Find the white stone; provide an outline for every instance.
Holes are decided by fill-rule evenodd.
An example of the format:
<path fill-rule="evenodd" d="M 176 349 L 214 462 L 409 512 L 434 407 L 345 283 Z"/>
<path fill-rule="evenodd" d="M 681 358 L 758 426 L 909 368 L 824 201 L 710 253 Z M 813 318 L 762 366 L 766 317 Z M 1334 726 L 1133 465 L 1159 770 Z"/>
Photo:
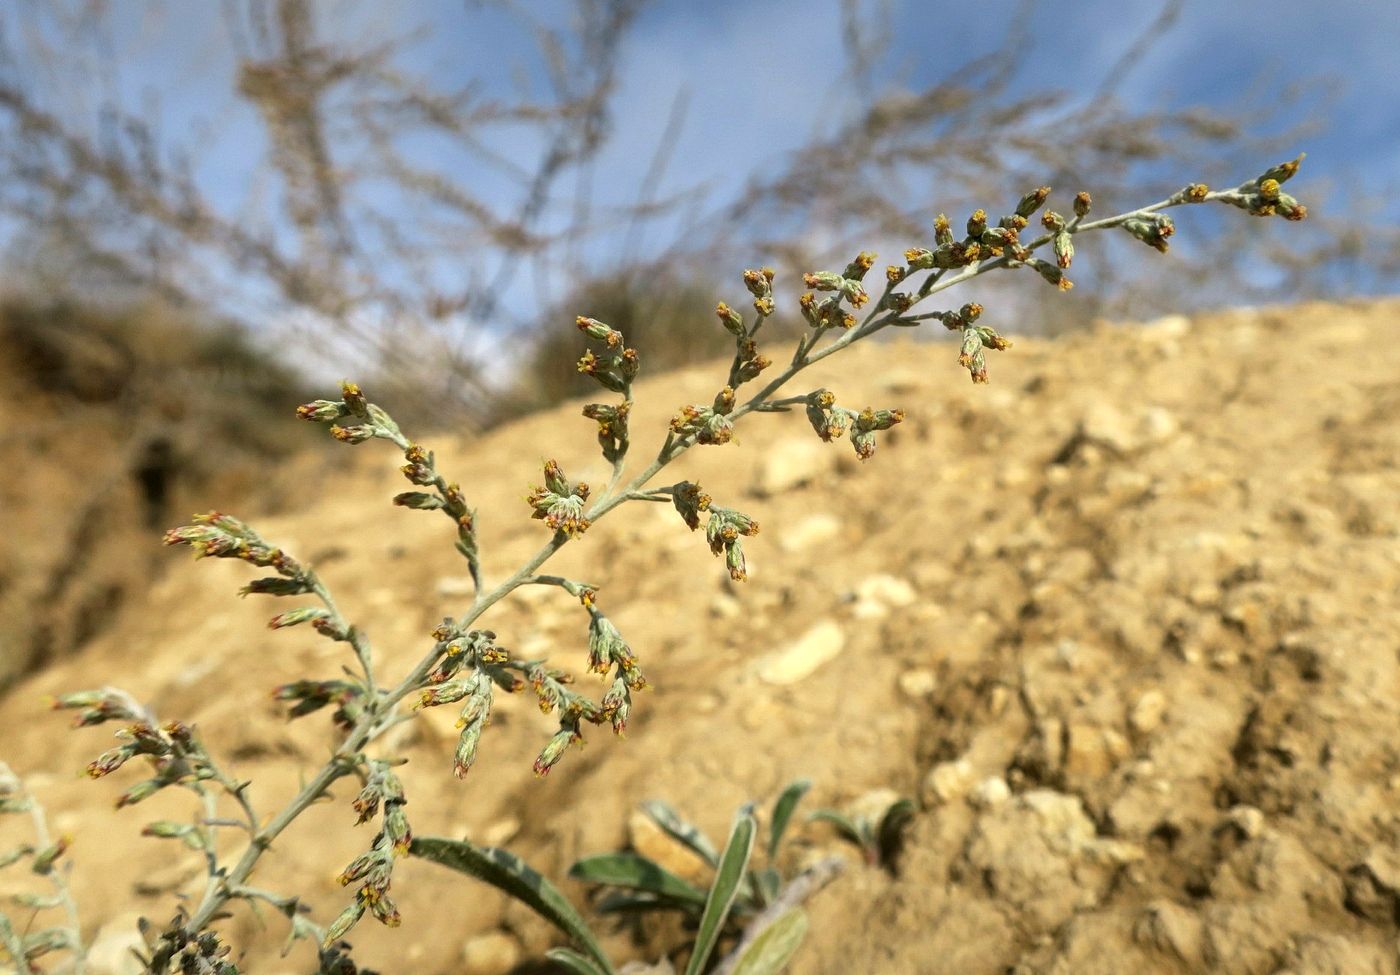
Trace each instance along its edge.
<path fill-rule="evenodd" d="M 966 796 L 972 784 L 973 770 L 967 759 L 962 758 L 954 761 L 941 763 L 929 771 L 924 784 L 926 797 L 932 802 L 948 803 Z"/>
<path fill-rule="evenodd" d="M 781 650 L 763 657 L 758 663 L 757 671 L 759 678 L 770 684 L 781 685 L 795 684 L 806 678 L 839 655 L 845 644 L 845 635 L 840 625 L 833 621 L 827 620 L 816 624 L 800 637 Z"/>
<path fill-rule="evenodd" d="M 1011 792 L 1009 787 L 1005 780 L 999 776 L 992 776 L 980 782 L 974 787 L 969 796 L 969 802 L 974 806 L 980 809 L 992 809 L 1004 803 L 1010 798 Z"/>
<path fill-rule="evenodd" d="M 1141 734 L 1149 734 L 1157 729 L 1162 723 L 1167 711 L 1167 702 L 1165 696 L 1161 691 L 1154 688 L 1144 692 L 1133 706 L 1129 714 L 1129 723 L 1133 730 Z"/>
<path fill-rule="evenodd" d="M 920 668 L 905 671 L 898 677 L 898 686 L 901 693 L 906 697 L 912 700 L 923 700 L 928 698 L 937 687 L 937 677 L 932 670 Z"/>
<path fill-rule="evenodd" d="M 876 574 L 863 579 L 856 589 L 858 598 L 874 600 L 896 608 L 908 606 L 917 601 L 918 596 L 912 585 L 905 579 L 887 574 Z"/>
<path fill-rule="evenodd" d="M 1263 831 L 1265 824 L 1265 815 L 1261 810 L 1255 807 L 1246 805 L 1237 805 L 1230 809 L 1227 817 L 1230 822 L 1237 827 L 1246 838 L 1253 839 L 1258 837 Z"/>
<path fill-rule="evenodd" d="M 1161 407 L 1129 412 L 1111 403 L 1097 402 L 1087 410 L 1080 421 L 1080 433 L 1092 443 L 1104 446 L 1120 454 L 1129 453 L 1165 442 L 1178 432 L 1179 424 L 1174 415 Z"/>

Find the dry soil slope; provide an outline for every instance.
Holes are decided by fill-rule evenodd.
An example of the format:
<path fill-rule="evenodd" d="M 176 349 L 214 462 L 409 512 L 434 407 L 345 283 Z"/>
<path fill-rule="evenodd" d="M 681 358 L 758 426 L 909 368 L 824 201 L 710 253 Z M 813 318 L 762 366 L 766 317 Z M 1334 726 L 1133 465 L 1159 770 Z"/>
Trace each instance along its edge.
<path fill-rule="evenodd" d="M 845 446 L 817 444 L 800 415 L 752 417 L 736 445 L 698 450 L 677 471 L 761 520 L 747 586 L 731 586 L 703 543 L 660 505 L 627 505 L 559 557 L 559 570 L 602 584 L 601 602 L 637 648 L 653 681 L 625 742 L 600 733 L 541 782 L 528 769 L 550 725 L 525 700 L 503 705 L 468 781 L 450 778 L 451 715 L 434 715 L 400 735 L 414 828 L 507 843 L 556 878 L 576 856 L 619 847 L 640 799 L 663 797 L 721 835 L 735 806 L 806 774 L 821 805 L 841 805 L 879 787 L 919 796 L 921 807 L 894 875 L 857 866 L 813 901 L 814 932 L 793 970 L 808 973 L 1394 972 L 1396 964 L 1400 766 L 1400 553 L 1395 498 L 1400 485 L 1400 302 L 1235 311 L 1020 345 L 993 360 L 993 386 L 971 387 L 946 345 L 860 348 L 819 378 L 849 404 L 902 406 L 909 416 L 865 466 Z M 280 680 L 337 673 L 341 652 L 310 633 L 262 630 L 273 604 L 232 599 L 242 566 L 204 563 L 165 575 L 138 617 L 18 688 L 0 706 L 5 756 L 32 778 L 76 843 L 79 889 L 94 923 L 135 909 L 164 917 L 190 878 L 158 841 L 135 838 L 145 819 L 186 813 L 184 800 L 116 814 L 105 810 L 119 783 L 75 782 L 72 773 L 107 743 L 103 730 L 69 733 L 35 705 L 40 693 L 107 682 L 142 690 L 162 715 L 192 720 L 255 782 L 254 799 L 269 810 L 327 750 L 322 719 L 284 725 L 266 694 Z M 260 523 L 267 535 L 318 561 L 346 607 L 369 628 L 390 671 L 417 659 L 437 618 L 452 612 L 462 571 L 438 517 L 386 507 L 399 482 L 391 456 L 368 444 L 352 472 L 306 485 L 307 510 Z M 601 481 L 590 432 L 574 407 L 527 420 L 472 445 L 438 445 L 480 511 L 488 570 L 499 575 L 545 538 L 520 501 L 546 455 L 573 475 Z M 395 876 L 405 927 L 356 931 L 365 962 L 390 971 L 463 972 L 462 944 L 497 928 L 496 957 L 538 953 L 550 934 L 517 906 L 411 862 Z M 344 900 L 331 878 L 371 837 L 354 829 L 345 788 L 277 845 L 262 885 L 307 892 L 323 917 Z M 585 619 L 570 601 L 543 589 L 496 611 L 490 621 L 506 645 L 582 670 Z M 635 428 L 642 444 L 677 404 L 707 399 L 712 368 L 644 383 Z M 666 947 L 666 928 L 612 936 L 618 954 L 640 957 Z M 281 933 L 242 915 L 228 926 L 236 944 L 276 943 Z M 791 867 L 835 844 L 813 825 L 789 853 Z M 253 972 L 300 970 L 266 947 L 249 957 Z"/>

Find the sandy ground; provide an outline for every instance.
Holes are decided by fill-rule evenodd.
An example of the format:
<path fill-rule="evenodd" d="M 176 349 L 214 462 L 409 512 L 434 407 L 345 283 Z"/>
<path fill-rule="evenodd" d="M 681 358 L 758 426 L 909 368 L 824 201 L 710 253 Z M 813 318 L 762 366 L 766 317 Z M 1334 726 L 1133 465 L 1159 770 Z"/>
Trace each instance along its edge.
<path fill-rule="evenodd" d="M 991 387 L 972 387 L 946 344 L 857 347 L 803 386 L 829 385 L 846 405 L 902 406 L 908 417 L 862 466 L 846 445 L 819 444 L 800 415 L 749 417 L 736 444 L 694 451 L 674 471 L 763 523 L 748 545 L 752 581 L 737 586 L 667 506 L 627 504 L 565 550 L 550 569 L 601 584 L 600 601 L 637 650 L 651 680 L 624 741 L 599 731 L 542 781 L 529 768 L 552 723 L 523 698 L 503 701 L 468 780 L 451 777 L 452 714 L 434 712 L 395 733 L 415 831 L 507 845 L 554 879 L 578 856 L 624 847 L 638 802 L 662 797 L 720 837 L 741 801 L 770 799 L 795 776 L 814 780 L 807 807 L 844 805 L 889 788 L 920 803 L 892 873 L 856 864 L 810 902 L 812 932 L 790 970 L 803 973 L 1228 973 L 1394 973 L 1400 905 L 1400 374 L 1400 301 L 1253 310 L 1094 331 L 993 356 Z M 162 716 L 194 722 L 270 814 L 323 759 L 332 738 L 320 715 L 287 725 L 267 694 L 280 681 L 339 673 L 344 648 L 301 630 L 270 632 L 261 624 L 284 604 L 233 597 L 248 569 L 175 554 L 146 597 L 0 700 L 0 756 L 26 775 L 60 829 L 73 835 L 74 880 L 102 972 L 138 913 L 163 921 L 201 883 L 200 863 L 138 833 L 147 820 L 190 816 L 189 797 L 163 795 L 131 810 L 110 809 L 136 769 L 94 784 L 75 774 L 111 741 L 108 728 L 71 731 L 41 704 L 43 694 L 108 683 L 133 689 Z M 318 564 L 347 613 L 369 629 L 387 674 L 402 674 L 428 647 L 434 624 L 463 604 L 463 568 L 440 517 L 389 506 L 402 483 L 387 445 L 363 445 L 349 466 L 309 467 L 297 511 L 253 520 L 264 534 Z M 405 861 L 394 874 L 403 927 L 363 924 L 353 936 L 361 963 L 392 973 L 526 973 L 553 931 L 494 892 L 423 863 Z M 590 426 L 573 404 L 467 444 L 433 443 L 479 510 L 487 574 L 499 579 L 546 539 L 521 499 L 551 456 L 573 477 L 604 481 Z M 256 877 L 263 888 L 303 892 L 325 922 L 347 899 L 332 878 L 372 837 L 354 821 L 345 784 L 279 840 Z M 486 621 L 515 652 L 584 671 L 586 617 L 562 592 L 541 589 L 496 608 Z M 313 968 L 305 946 L 279 959 L 285 923 L 241 910 L 223 926 L 250 972 L 279 975 Z M 633 426 L 644 445 L 679 404 L 707 400 L 716 368 L 699 368 L 643 383 Z M 599 922 L 616 958 L 653 960 L 680 944 L 675 926 Z M 802 823 L 781 864 L 787 870 L 843 847 L 825 825 Z M 590 892 L 560 881 L 579 904 Z M 0 873 L 5 892 L 24 878 Z"/>

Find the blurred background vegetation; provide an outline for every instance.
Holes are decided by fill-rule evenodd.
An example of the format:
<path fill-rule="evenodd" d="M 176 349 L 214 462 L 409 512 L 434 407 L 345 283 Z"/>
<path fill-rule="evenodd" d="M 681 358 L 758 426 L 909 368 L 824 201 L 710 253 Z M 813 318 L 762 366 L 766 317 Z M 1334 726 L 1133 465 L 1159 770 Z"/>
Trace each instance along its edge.
<path fill-rule="evenodd" d="M 1047 182 L 1066 194 L 1087 188 L 1104 214 L 1163 197 L 1187 181 L 1238 181 L 1326 136 L 1349 103 L 1329 65 L 1300 55 L 1284 18 L 1358 19 L 1287 4 L 1242 3 L 1227 13 L 1185 0 L 1146 4 L 1108 19 L 1024 0 L 932 15 L 914 0 L 838 0 L 812 5 L 719 4 L 711 11 L 662 0 L 499 2 L 16 0 L 0 9 L 0 383 L 9 478 L 0 478 L 0 679 L 81 638 L 154 571 L 154 527 L 210 503 L 277 507 L 294 485 L 265 472 L 309 442 L 288 411 L 342 376 L 354 375 L 413 430 L 470 433 L 587 391 L 572 367 L 581 348 L 572 317 L 585 313 L 622 329 L 652 372 L 723 352 L 730 342 L 712 315 L 716 299 L 742 300 L 741 268 L 774 265 L 780 292 L 804 269 L 842 266 L 859 248 L 894 254 L 929 240 L 934 213 L 1003 212 L 1027 189 Z M 1086 240 L 1068 296 L 1021 280 L 991 280 L 976 297 L 1005 332 L 1055 334 L 1101 317 L 1142 318 L 1193 307 L 1393 290 L 1400 249 L 1384 180 L 1327 182 L 1326 170 L 1304 170 L 1312 218 L 1303 229 L 1195 216 L 1165 264 L 1130 240 Z M 1216 81 L 1145 98 L 1141 74 L 1186 67 Z M 1270 36 L 1274 68 L 1249 75 Z M 1215 51 L 1206 37 L 1236 39 L 1239 50 Z"/>

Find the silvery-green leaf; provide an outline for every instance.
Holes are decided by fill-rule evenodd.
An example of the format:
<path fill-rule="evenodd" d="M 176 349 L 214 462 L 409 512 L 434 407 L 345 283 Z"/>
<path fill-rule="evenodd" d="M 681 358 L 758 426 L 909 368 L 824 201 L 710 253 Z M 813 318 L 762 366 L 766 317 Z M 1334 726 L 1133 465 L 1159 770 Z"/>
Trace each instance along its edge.
<path fill-rule="evenodd" d="M 790 784 L 776 800 L 772 815 L 768 845 L 768 855 L 770 860 L 776 856 L 782 838 L 798 803 L 811 787 L 811 782 L 806 779 L 799 779 Z"/>
<path fill-rule="evenodd" d="M 808 929 L 808 919 L 804 911 L 799 908 L 793 908 L 779 918 L 759 935 L 743 952 L 730 975 L 777 975 L 787 966 L 803 940 Z"/>
<path fill-rule="evenodd" d="M 468 842 L 441 838 L 414 838 L 410 848 L 411 854 L 480 879 L 524 903 L 585 948 L 605 975 L 614 975 L 614 970 L 585 922 L 564 896 L 541 875 L 512 853 L 498 848 L 479 848 Z"/>
<path fill-rule="evenodd" d="M 753 848 L 757 826 L 751 805 L 745 805 L 737 815 L 726 846 L 720 858 L 714 882 L 710 890 L 697 934 L 693 951 L 686 968 L 685 975 L 700 975 L 714 948 L 734 900 L 746 876 L 746 870 Z"/>
<path fill-rule="evenodd" d="M 569 874 L 574 878 L 597 884 L 630 888 L 693 904 L 704 904 L 706 900 L 705 892 L 646 858 L 630 853 L 607 853 L 580 859 L 570 869 Z"/>
<path fill-rule="evenodd" d="M 657 800 L 651 800 L 643 803 L 641 807 L 646 815 L 664 831 L 678 841 L 701 856 L 712 868 L 717 864 L 719 857 L 718 851 L 700 829 L 683 818 L 675 809 L 665 802 Z"/>

